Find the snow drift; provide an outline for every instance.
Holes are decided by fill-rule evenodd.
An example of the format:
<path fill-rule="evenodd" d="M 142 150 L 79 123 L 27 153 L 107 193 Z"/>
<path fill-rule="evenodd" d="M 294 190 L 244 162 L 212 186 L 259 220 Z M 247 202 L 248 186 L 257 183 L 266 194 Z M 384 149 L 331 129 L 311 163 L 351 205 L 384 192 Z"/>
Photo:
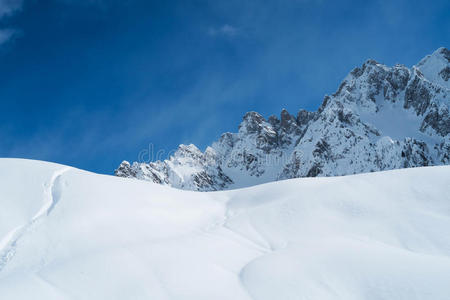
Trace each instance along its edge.
<path fill-rule="evenodd" d="M 184 191 L 148 182 L 95 174 L 61 165 L 30 160 L 0 159 L 0 299 L 7 299 L 229 299 L 448 299 L 450 270 L 450 166 L 416 168 L 340 177 L 290 179 L 239 190 L 204 193 Z"/>

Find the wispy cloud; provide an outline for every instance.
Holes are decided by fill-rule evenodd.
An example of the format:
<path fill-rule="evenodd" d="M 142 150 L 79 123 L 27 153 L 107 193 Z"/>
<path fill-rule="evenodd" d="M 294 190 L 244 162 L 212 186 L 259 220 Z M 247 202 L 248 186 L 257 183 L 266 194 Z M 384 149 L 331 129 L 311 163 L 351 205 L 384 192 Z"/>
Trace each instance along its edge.
<path fill-rule="evenodd" d="M 228 24 L 224 24 L 223 26 L 219 27 L 210 27 L 207 34 L 213 37 L 218 36 L 224 36 L 233 37 L 239 34 L 239 29 L 235 27 Z"/>
<path fill-rule="evenodd" d="M 23 0 L 0 0 L 0 20 L 12 15 L 21 9 L 23 4 Z M 0 45 L 2 45 L 9 41 L 18 31 L 14 29 L 6 28 L 0 28 Z"/>
<path fill-rule="evenodd" d="M 4 19 L 12 16 L 19 12 L 22 8 L 25 0 L 0 0 L 0 21 L 3 21 Z M 10 28 L 0 27 L 0 46 L 2 46 L 13 38 L 17 36 L 17 33 L 21 33 L 21 31 L 14 28 Z M 106 1 L 102 0 L 57 0 L 69 5 L 93 5 L 99 7 L 104 7 Z"/>
<path fill-rule="evenodd" d="M 11 39 L 17 32 L 17 30 L 11 29 L 0 29 L 0 45 L 4 44 L 5 43 Z"/>
<path fill-rule="evenodd" d="M 11 15 L 17 11 L 18 10 L 20 10 L 23 4 L 23 0 L 0 0 L 0 18 Z"/>

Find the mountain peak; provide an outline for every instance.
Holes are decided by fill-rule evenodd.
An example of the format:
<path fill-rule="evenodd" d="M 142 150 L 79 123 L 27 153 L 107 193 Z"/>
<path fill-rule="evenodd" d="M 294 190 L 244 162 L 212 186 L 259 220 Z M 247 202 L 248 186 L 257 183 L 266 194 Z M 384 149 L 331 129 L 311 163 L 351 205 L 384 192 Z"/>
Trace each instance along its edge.
<path fill-rule="evenodd" d="M 415 67 L 417 69 L 421 72 L 426 79 L 445 88 L 450 89 L 450 50 L 444 47 L 441 47 L 431 54 L 422 59 Z"/>
<path fill-rule="evenodd" d="M 296 118 L 292 115 L 285 109 L 283 108 L 280 115 L 280 125 L 283 130 L 288 133 L 292 133 L 298 127 Z"/>
<path fill-rule="evenodd" d="M 401 65 L 390 67 L 369 59 L 360 67 L 353 70 L 343 81 L 334 94 L 325 97 L 322 104 L 317 111 L 299 110 L 296 116 L 291 115 L 286 109 L 282 109 L 279 117 L 271 116 L 266 120 L 261 114 L 251 111 L 245 114 L 237 133 L 226 133 L 203 153 L 193 145 L 182 145 L 167 161 L 144 164 L 123 162 L 115 173 L 119 176 L 143 179 L 183 189 L 206 191 L 244 187 L 277 180 L 301 177 L 334 176 L 411 167 L 450 164 L 450 158 L 450 80 L 449 51 L 445 48 L 440 48 L 411 69 Z"/>
<path fill-rule="evenodd" d="M 448 63 L 449 61 L 450 63 L 450 50 L 444 47 L 440 47 L 431 55 L 435 56 L 433 55 L 438 55 L 446 59 Z"/>
<path fill-rule="evenodd" d="M 252 111 L 248 112 L 244 115 L 243 120 L 239 127 L 239 131 L 245 133 L 258 133 L 262 130 L 263 126 L 266 121 L 262 115 L 256 112 Z"/>

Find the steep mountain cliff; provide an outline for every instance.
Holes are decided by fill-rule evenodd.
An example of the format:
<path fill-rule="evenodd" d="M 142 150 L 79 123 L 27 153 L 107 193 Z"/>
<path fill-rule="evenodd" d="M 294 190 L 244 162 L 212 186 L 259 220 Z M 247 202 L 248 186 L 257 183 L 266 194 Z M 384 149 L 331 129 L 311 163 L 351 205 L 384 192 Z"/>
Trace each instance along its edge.
<path fill-rule="evenodd" d="M 366 61 L 362 66 L 351 71 L 333 95 L 325 97 L 321 106 L 314 112 L 300 110 L 295 117 L 283 109 L 279 118 L 271 116 L 267 119 L 255 112 L 249 112 L 245 115 L 237 133 L 224 133 L 219 140 L 202 152 L 195 145 L 180 145 L 178 150 L 167 160 L 148 163 L 130 162 L 124 161 L 115 172 L 117 176 L 141 179 L 189 190 L 209 191 L 243 187 L 277 180 L 301 177 L 334 176 L 412 167 L 450 164 L 450 51 L 445 48 L 440 48 L 411 68 L 400 65 L 388 67 L 373 60 Z"/>

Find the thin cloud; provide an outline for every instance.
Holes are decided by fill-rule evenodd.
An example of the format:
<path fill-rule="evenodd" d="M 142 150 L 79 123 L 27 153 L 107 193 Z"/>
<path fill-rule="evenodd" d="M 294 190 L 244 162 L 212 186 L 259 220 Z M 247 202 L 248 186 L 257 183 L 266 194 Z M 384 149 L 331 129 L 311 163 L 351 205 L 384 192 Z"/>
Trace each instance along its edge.
<path fill-rule="evenodd" d="M 0 18 L 1 18 L 12 15 L 12 14 L 21 9 L 23 4 L 23 0 L 0 0 Z"/>
<path fill-rule="evenodd" d="M 208 32 L 208 36 L 209 35 L 213 37 L 218 36 L 224 36 L 233 37 L 239 34 L 239 29 L 235 27 L 228 24 L 224 24 L 223 26 L 216 28 L 213 27 L 209 28 Z"/>
<path fill-rule="evenodd" d="M 8 17 L 12 16 L 21 10 L 23 6 L 24 0 L 0 0 L 0 21 Z M 9 41 L 18 35 L 16 34 L 22 31 L 12 28 L 0 28 L 0 46 L 1 46 Z M 57 0 L 66 4 L 75 5 L 93 5 L 99 7 L 104 7 L 104 0 Z"/>
<path fill-rule="evenodd" d="M 22 8 L 23 2 L 23 0 L 0 0 L 0 20 L 12 15 Z M 14 29 L 6 28 L 0 28 L 0 46 L 4 44 L 10 40 L 18 31 Z"/>
<path fill-rule="evenodd" d="M 10 29 L 0 29 L 0 45 L 1 45 L 9 41 L 17 32 L 16 30 Z"/>

